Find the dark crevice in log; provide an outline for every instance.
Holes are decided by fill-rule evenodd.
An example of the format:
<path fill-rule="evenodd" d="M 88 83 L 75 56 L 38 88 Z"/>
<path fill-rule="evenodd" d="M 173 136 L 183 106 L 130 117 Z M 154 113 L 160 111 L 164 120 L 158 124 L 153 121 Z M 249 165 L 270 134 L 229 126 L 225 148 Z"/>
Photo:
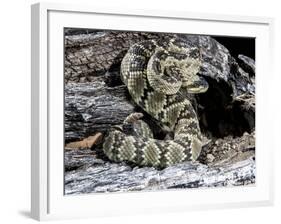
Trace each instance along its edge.
<path fill-rule="evenodd" d="M 222 80 L 218 82 L 214 80 L 207 77 L 206 78 L 210 86 L 207 92 L 203 94 L 199 94 L 196 96 L 197 102 L 200 106 L 198 111 L 198 115 L 200 120 L 200 126 L 203 132 L 213 137 L 219 138 L 224 137 L 229 135 L 236 136 L 241 136 L 245 132 L 251 133 L 255 126 L 255 112 L 254 107 L 246 108 L 244 102 L 233 100 L 232 95 L 233 95 L 232 88 L 228 83 Z M 253 98 L 254 96 L 249 96 Z"/>

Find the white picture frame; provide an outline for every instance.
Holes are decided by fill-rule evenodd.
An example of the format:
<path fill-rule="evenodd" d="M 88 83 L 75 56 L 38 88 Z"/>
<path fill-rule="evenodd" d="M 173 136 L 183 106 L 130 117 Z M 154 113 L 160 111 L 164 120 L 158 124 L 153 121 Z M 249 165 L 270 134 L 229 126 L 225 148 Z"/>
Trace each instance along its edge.
<path fill-rule="evenodd" d="M 32 164 L 31 175 L 32 179 L 31 188 L 31 214 L 34 219 L 42 220 L 89 217 L 111 216 L 131 214 L 144 214 L 160 212 L 182 212 L 193 209 L 203 209 L 229 207 L 242 207 L 268 205 L 273 204 L 273 143 L 270 139 L 270 134 L 262 131 L 267 129 L 271 121 L 270 110 L 267 106 L 268 100 L 267 91 L 270 91 L 270 79 L 265 78 L 273 75 L 271 63 L 273 44 L 273 19 L 269 18 L 208 14 L 185 12 L 177 12 L 117 9 L 99 9 L 89 6 L 67 5 L 61 4 L 39 3 L 32 5 L 32 92 Z M 63 174 L 64 170 L 63 163 L 63 46 L 63 27 L 74 27 L 124 30 L 180 32 L 212 35 L 249 36 L 256 38 L 256 56 L 257 72 L 256 79 L 257 93 L 256 134 L 257 182 L 255 186 L 248 187 L 197 189 L 181 191 L 170 191 L 108 194 L 93 194 L 80 196 L 63 196 Z M 134 206 L 129 202 L 134 200 Z"/>

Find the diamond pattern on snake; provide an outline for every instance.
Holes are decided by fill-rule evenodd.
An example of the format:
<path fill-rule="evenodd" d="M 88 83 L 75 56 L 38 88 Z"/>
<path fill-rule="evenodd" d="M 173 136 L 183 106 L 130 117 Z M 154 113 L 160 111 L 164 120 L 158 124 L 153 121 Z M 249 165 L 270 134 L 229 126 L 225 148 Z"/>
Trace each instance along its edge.
<path fill-rule="evenodd" d="M 146 40 L 132 45 L 124 57 L 121 64 L 121 79 L 127 87 L 130 94 L 134 102 L 152 117 L 159 122 L 165 130 L 169 130 L 173 135 L 172 139 L 168 137 L 162 140 L 155 139 L 149 125 L 142 120 L 142 114 L 138 113 L 132 114 L 127 117 L 121 127 L 115 127 L 110 130 L 106 136 L 103 145 L 103 150 L 109 159 L 115 162 L 119 162 L 126 161 L 141 166 L 152 166 L 158 168 L 165 168 L 174 164 L 186 161 L 195 161 L 200 154 L 202 146 L 202 136 L 197 115 L 191 103 L 183 93 L 184 91 L 193 94 L 197 94 L 206 92 L 208 88 L 208 84 L 204 78 L 198 75 L 202 61 L 199 47 L 187 45 L 183 42 L 177 39 L 171 39 L 169 40 Z M 124 130 L 128 126 L 132 127 L 131 134 Z"/>

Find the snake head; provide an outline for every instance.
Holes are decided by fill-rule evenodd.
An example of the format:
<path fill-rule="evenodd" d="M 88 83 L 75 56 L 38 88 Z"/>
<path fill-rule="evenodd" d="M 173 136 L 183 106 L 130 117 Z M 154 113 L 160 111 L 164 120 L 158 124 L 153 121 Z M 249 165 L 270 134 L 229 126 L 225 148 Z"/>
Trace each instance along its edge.
<path fill-rule="evenodd" d="M 196 94 L 197 93 L 203 93 L 207 91 L 209 87 L 209 85 L 207 81 L 202 77 L 198 75 L 194 75 L 190 81 L 189 79 L 189 81 L 185 87 L 188 93 Z"/>
<path fill-rule="evenodd" d="M 203 76 L 199 75 L 199 72 L 201 68 L 202 64 L 202 51 L 200 48 L 196 47 L 192 47 L 187 49 L 188 53 L 188 57 L 185 59 L 183 69 L 182 77 L 183 83 L 182 87 L 186 89 L 188 93 L 192 93 L 194 94 L 199 93 L 203 93 L 207 91 L 209 87 L 208 83 Z"/>

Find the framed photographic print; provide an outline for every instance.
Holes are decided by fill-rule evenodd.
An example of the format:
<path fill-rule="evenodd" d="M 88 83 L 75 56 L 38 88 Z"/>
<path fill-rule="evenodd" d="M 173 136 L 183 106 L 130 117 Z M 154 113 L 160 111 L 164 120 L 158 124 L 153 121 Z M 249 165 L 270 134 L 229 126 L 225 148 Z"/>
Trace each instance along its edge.
<path fill-rule="evenodd" d="M 99 9 L 83 6 L 40 3 L 32 5 L 32 197 L 32 217 L 39 220 L 63 218 L 92 217 L 147 213 L 186 211 L 192 209 L 270 205 L 273 199 L 272 144 L 269 133 L 264 132 L 271 122 L 267 91 L 270 87 L 272 48 L 273 19 L 240 16 L 218 15 L 194 13 L 111 9 Z"/>

